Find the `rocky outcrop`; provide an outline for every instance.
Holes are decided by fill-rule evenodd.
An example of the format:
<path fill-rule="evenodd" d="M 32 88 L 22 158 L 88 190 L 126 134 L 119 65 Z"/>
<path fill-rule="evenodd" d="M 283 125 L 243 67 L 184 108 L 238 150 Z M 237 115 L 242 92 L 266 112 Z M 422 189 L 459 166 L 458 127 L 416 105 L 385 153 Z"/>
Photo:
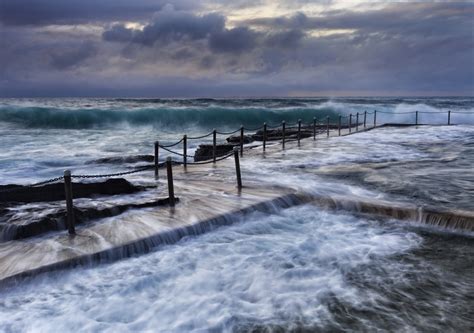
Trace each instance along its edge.
<path fill-rule="evenodd" d="M 196 150 L 194 156 L 194 161 L 197 162 L 202 161 L 209 160 L 213 158 L 213 145 L 211 144 L 201 144 Z M 230 144 L 219 144 L 217 145 L 216 146 L 216 157 L 219 157 L 224 156 L 230 153 L 233 149 L 234 145 Z"/>
<path fill-rule="evenodd" d="M 28 187 L 20 185 L 0 185 L 0 203 L 21 203 L 40 202 L 64 200 L 64 185 L 62 181 L 61 183 L 48 184 L 43 186 L 33 187 Z M 77 198 L 90 197 L 94 195 L 110 195 L 135 193 L 144 189 L 143 187 L 136 186 L 124 179 L 120 178 L 111 178 L 103 182 L 85 183 L 73 182 L 72 186 L 73 198 Z"/>
<path fill-rule="evenodd" d="M 237 145 L 240 144 L 240 135 L 238 136 L 231 136 L 226 139 L 226 140 L 228 143 Z M 243 143 L 246 144 L 252 143 L 254 140 L 251 135 L 244 135 L 243 139 Z"/>

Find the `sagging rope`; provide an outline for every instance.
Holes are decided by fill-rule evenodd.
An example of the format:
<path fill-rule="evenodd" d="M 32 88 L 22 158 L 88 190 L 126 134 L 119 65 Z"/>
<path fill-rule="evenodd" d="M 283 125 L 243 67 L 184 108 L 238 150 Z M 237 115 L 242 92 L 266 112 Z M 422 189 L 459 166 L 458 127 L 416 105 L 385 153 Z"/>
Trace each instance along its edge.
<path fill-rule="evenodd" d="M 160 145 L 160 147 L 165 148 L 169 148 L 177 145 L 181 143 L 182 141 L 183 143 L 184 138 L 182 138 L 182 139 L 172 144 L 166 145 Z"/>
<path fill-rule="evenodd" d="M 242 128 L 238 128 L 237 130 L 229 132 L 224 132 L 216 131 L 216 134 L 225 135 L 231 135 L 236 133 L 240 131 L 241 129 Z"/>
<path fill-rule="evenodd" d="M 255 128 L 250 128 L 244 127 L 244 130 L 248 131 L 253 132 L 257 131 L 263 128 L 263 124 L 262 126 Z"/>
<path fill-rule="evenodd" d="M 191 137 L 187 137 L 187 139 L 192 140 L 201 139 L 209 136 L 213 134 L 213 132 L 210 132 L 206 134 L 201 136 Z"/>
<path fill-rule="evenodd" d="M 25 185 L 20 185 L 17 187 L 8 188 L 0 190 L 0 193 L 16 192 L 17 191 L 28 190 L 31 188 L 43 185 L 52 184 L 50 183 L 55 183 L 63 179 L 63 176 L 59 176 L 61 177 L 58 177 L 39 182 L 31 184 Z"/>
<path fill-rule="evenodd" d="M 164 149 L 164 150 L 169 152 L 170 153 L 183 157 L 190 158 L 194 158 L 194 156 L 189 155 L 185 155 L 181 153 L 173 151 L 167 148 L 160 145 L 159 147 Z"/>
<path fill-rule="evenodd" d="M 153 165 L 149 165 L 142 167 L 129 171 L 114 173 L 106 174 L 86 175 L 71 175 L 71 178 L 103 178 L 120 176 L 132 174 L 156 168 L 157 166 Z M 166 163 L 161 163 L 157 165 L 159 166 L 158 167 L 162 167 Z"/>
<path fill-rule="evenodd" d="M 82 179 L 101 178 L 105 178 L 114 177 L 133 174 L 157 168 L 161 168 L 165 166 L 165 162 L 162 162 L 157 165 L 148 165 L 129 171 L 115 173 L 103 174 L 86 175 L 82 174 L 76 175 L 71 175 L 71 178 Z M 30 188 L 57 182 L 63 180 L 64 176 L 54 178 L 32 184 L 26 185 L 21 185 L 18 187 L 4 189 L 0 190 L 0 193 L 5 193 L 30 190 Z M 187 165 L 203 165 L 207 164 L 214 163 L 213 160 L 206 160 L 208 161 L 194 162 L 188 162 Z M 233 156 L 233 152 L 230 153 L 217 159 L 214 161 L 218 162 Z M 175 164 L 180 165 L 185 163 L 178 161 L 171 161 Z M 183 154 L 175 153 L 177 152 L 169 151 L 178 155 L 182 155 Z M 210 155 L 209 158 L 213 158 Z"/>

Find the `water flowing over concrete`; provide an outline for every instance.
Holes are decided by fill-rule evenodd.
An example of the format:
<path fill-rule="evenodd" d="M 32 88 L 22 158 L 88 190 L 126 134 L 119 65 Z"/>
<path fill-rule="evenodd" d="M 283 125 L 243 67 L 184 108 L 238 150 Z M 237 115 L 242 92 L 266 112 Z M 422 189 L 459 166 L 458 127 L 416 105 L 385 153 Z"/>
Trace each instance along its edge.
<path fill-rule="evenodd" d="M 367 174 L 403 165 L 396 160 L 371 160 L 370 152 L 364 155 L 364 163 L 356 162 L 358 157 L 346 155 L 349 164 L 318 163 L 318 159 L 311 156 L 326 146 L 330 147 L 333 142 L 363 141 L 379 131 L 392 132 L 397 130 L 379 129 L 370 133 L 366 132 L 347 137 L 337 137 L 333 130 L 329 139 L 302 140 L 300 144 L 289 142 L 286 150 L 281 149 L 280 143 L 272 143 L 263 154 L 258 146 L 246 152 L 243 161 L 244 188 L 240 191 L 236 188 L 233 160 L 225 160 L 216 165 L 190 166 L 186 168 L 175 166 L 176 192 L 181 200 L 176 207 L 143 208 L 141 203 L 146 198 L 166 197 L 165 179 L 153 180 L 152 171 L 140 176 L 148 178 L 146 184 L 148 188 L 155 182 L 154 189 L 148 189 L 145 194 L 130 196 L 128 200 L 139 200 L 131 211 L 117 210 L 117 216 L 90 221 L 79 227 L 77 236 L 70 236 L 60 232 L 49 233 L 34 238 L 0 243 L 1 280 L 10 281 L 16 277 L 34 274 L 44 271 L 73 265 L 114 260 L 145 252 L 159 245 L 173 243 L 186 236 L 197 235 L 214 228 L 241 220 L 243 215 L 256 210 L 268 212 L 277 211 L 291 206 L 310 202 L 324 209 L 341 210 L 362 214 L 369 214 L 451 229 L 469 233 L 474 231 L 474 214 L 470 211 L 450 208 L 436 208 L 429 197 L 418 203 L 408 202 L 401 198 L 394 202 L 392 197 L 369 191 L 361 191 L 353 186 L 324 184 L 324 180 L 318 183 L 308 182 L 313 173 L 327 175 L 333 172 L 340 176 L 343 169 L 346 176 L 363 172 Z M 278 179 L 282 168 L 292 171 L 283 179 Z M 419 156 L 415 153 L 417 163 L 422 163 Z M 403 160 L 410 164 L 410 153 L 407 161 L 404 155 Z M 91 200 L 78 205 L 93 203 Z M 385 165 L 380 170 L 381 163 Z"/>
<path fill-rule="evenodd" d="M 260 129 L 264 120 L 274 132 L 273 140 L 282 135 L 279 124 L 286 119 L 288 141 L 284 150 L 280 141 L 269 140 L 263 153 L 260 133 L 244 131 L 253 140 L 247 140 L 241 163 L 243 189 L 238 191 L 233 158 L 208 165 L 174 165 L 175 194 L 180 200 L 173 209 L 167 204 L 166 171 L 160 168 L 158 181 L 151 170 L 124 176 L 138 190 L 127 193 L 105 193 L 73 199 L 78 217 L 77 236 L 68 236 L 64 223 L 65 202 L 40 200 L 0 204 L 0 330 L 9 332 L 62 331 L 88 332 L 145 331 L 171 332 L 310 331 L 470 331 L 474 325 L 472 306 L 474 290 L 474 199 L 474 128 L 470 125 L 447 126 L 447 110 L 453 109 L 451 124 L 470 123 L 474 99 L 366 99 L 341 101 L 283 100 L 241 101 L 237 100 L 177 101 L 58 100 L 6 102 L 1 107 L 0 176 L 2 184 L 27 184 L 61 176 L 66 168 L 74 175 L 116 173 L 143 167 L 153 161 L 153 141 L 167 146 L 188 135 L 187 155 L 193 156 L 200 144 L 212 144 L 212 136 L 193 140 L 215 127 L 223 133 L 217 135 L 217 144 L 225 144 L 230 134 L 241 126 Z M 420 110 L 418 121 L 439 126 L 387 126 L 365 131 L 359 114 L 359 132 L 354 135 L 357 116 L 352 116 L 352 136 L 348 132 L 349 113 L 380 110 L 376 123 L 414 123 L 414 110 Z M 295 135 L 295 122 L 303 117 L 305 137 L 298 146 Z M 311 136 L 312 117 L 322 118 L 315 142 Z M 337 135 L 338 112 L 343 115 L 342 137 Z M 325 133 L 324 118 L 328 114 L 331 122 L 329 139 Z M 160 163 L 171 154 L 160 148 Z M 169 149 L 183 153 L 182 142 Z M 373 112 L 366 123 L 372 125 Z M 57 185 L 61 197 L 63 184 Z M 95 180 L 73 179 L 87 183 Z"/>

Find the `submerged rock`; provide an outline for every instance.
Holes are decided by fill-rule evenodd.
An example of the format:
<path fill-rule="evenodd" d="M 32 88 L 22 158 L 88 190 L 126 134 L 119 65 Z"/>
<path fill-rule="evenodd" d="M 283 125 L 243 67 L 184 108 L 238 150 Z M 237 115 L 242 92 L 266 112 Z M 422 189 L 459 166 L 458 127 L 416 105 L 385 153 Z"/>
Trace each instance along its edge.
<path fill-rule="evenodd" d="M 133 155 L 135 156 L 131 156 L 107 157 L 94 160 L 92 160 L 85 163 L 88 164 L 118 164 L 127 163 L 148 162 L 153 162 L 154 160 L 154 156 L 152 155 Z"/>
<path fill-rule="evenodd" d="M 194 156 L 194 162 L 209 160 L 213 158 L 213 145 L 211 144 L 201 144 L 196 150 Z M 230 153 L 233 149 L 234 145 L 230 144 L 217 144 L 216 147 L 216 157 L 219 157 L 224 156 Z"/>
<path fill-rule="evenodd" d="M 272 130 L 267 130 L 266 140 L 269 141 L 273 141 L 282 140 L 283 136 L 283 131 L 280 129 L 274 129 Z M 293 128 L 287 128 L 289 129 L 285 129 L 285 137 L 286 139 L 297 138 L 298 132 L 298 130 Z M 300 138 L 304 138 L 311 137 L 313 134 L 312 130 L 308 130 L 302 128 L 300 134 Z M 252 137 L 255 141 L 263 141 L 263 130 L 260 130 L 255 133 Z"/>
<path fill-rule="evenodd" d="M 282 140 L 283 136 L 283 132 L 281 128 L 277 128 L 275 129 L 268 129 L 266 139 L 268 141 L 275 141 Z M 263 141 L 263 130 L 259 130 L 252 134 L 248 134 L 244 135 L 244 144 L 248 144 L 257 141 Z M 294 126 L 285 128 L 285 139 L 297 139 L 298 135 L 298 128 Z M 311 137 L 313 136 L 313 126 L 303 125 L 300 132 L 300 139 Z M 240 135 L 235 135 L 227 138 L 227 142 L 234 144 L 240 144 Z M 317 135 L 325 133 L 327 129 L 327 125 L 317 125 L 316 128 Z M 337 129 L 338 125 L 330 124 L 329 129 Z M 341 126 L 341 128 L 345 128 L 348 126 Z"/>
<path fill-rule="evenodd" d="M 62 230 L 66 230 L 66 213 L 65 209 L 58 209 L 57 211 L 40 217 L 31 219 L 25 223 L 24 216 L 20 216 L 22 224 L 15 223 L 15 218 L 4 216 L 2 219 L 6 222 L 0 223 L 0 241 L 5 241 L 22 239 L 42 234 L 46 232 Z M 155 201 L 138 204 L 131 204 L 117 205 L 112 207 L 100 209 L 96 208 L 82 208 L 74 207 L 75 224 L 82 224 L 90 220 L 109 217 L 116 216 L 130 209 L 136 209 L 152 207 L 165 206 L 169 204 L 169 198 L 165 198 Z M 179 198 L 175 198 L 175 202 L 179 202 Z"/>
<path fill-rule="evenodd" d="M 35 187 L 30 187 L 19 185 L 0 185 L 0 202 L 7 202 L 12 203 L 19 202 L 24 203 L 37 202 L 65 200 L 64 182 Z M 72 182 L 72 186 L 73 198 L 77 198 L 90 197 L 96 195 L 104 195 L 127 194 L 134 193 L 142 190 L 145 188 L 134 185 L 122 178 L 111 178 L 103 182 L 87 183 Z"/>
<path fill-rule="evenodd" d="M 240 144 L 240 135 L 238 136 L 231 136 L 226 139 L 227 142 L 233 144 Z M 244 135 L 243 139 L 243 143 L 246 144 L 252 143 L 254 140 L 251 135 Z"/>

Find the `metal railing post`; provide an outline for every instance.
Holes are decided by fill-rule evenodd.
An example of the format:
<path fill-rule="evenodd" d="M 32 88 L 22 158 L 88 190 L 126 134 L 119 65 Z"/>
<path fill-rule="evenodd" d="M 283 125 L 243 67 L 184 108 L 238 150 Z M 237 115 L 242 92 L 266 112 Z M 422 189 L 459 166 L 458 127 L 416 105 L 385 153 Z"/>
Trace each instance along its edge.
<path fill-rule="evenodd" d="M 349 133 L 353 132 L 352 131 L 352 114 L 350 114 L 349 117 Z"/>
<path fill-rule="evenodd" d="M 282 147 L 284 150 L 285 146 L 285 141 L 286 137 L 285 139 L 286 133 L 286 122 L 284 121 L 282 121 Z"/>
<path fill-rule="evenodd" d="M 376 122 L 377 112 L 378 111 L 374 110 L 374 127 L 376 127 Z"/>
<path fill-rule="evenodd" d="M 75 233 L 75 219 L 73 207 L 72 181 L 71 180 L 71 171 L 69 170 L 65 170 L 64 173 L 65 196 L 66 203 L 67 219 L 67 225 L 68 231 L 70 235 L 74 235 Z"/>
<path fill-rule="evenodd" d="M 186 167 L 187 165 L 187 135 L 184 135 L 183 138 L 183 166 Z"/>
<path fill-rule="evenodd" d="M 215 128 L 213 131 L 213 163 L 216 163 L 216 140 L 217 140 L 216 138 L 217 132 Z"/>
<path fill-rule="evenodd" d="M 357 111 L 356 118 L 356 133 L 358 131 L 359 119 L 359 114 Z"/>
<path fill-rule="evenodd" d="M 155 141 L 154 148 L 154 158 L 155 174 L 155 178 L 159 177 L 158 176 L 159 164 L 159 141 Z"/>
<path fill-rule="evenodd" d="M 329 116 L 326 117 L 327 123 L 327 137 L 329 137 L 329 118 L 330 120 Z"/>
<path fill-rule="evenodd" d="M 448 111 L 448 125 L 451 125 L 451 111 Z"/>
<path fill-rule="evenodd" d="M 298 145 L 300 145 L 301 133 L 301 119 L 299 119 L 298 122 L 298 130 L 297 137 Z"/>
<path fill-rule="evenodd" d="M 243 152 L 244 138 L 244 127 L 245 126 L 241 125 L 240 130 L 240 156 L 243 156 Z"/>
<path fill-rule="evenodd" d="M 266 145 L 267 133 L 267 125 L 265 122 L 263 125 L 263 151 L 267 150 L 266 149 Z"/>
<path fill-rule="evenodd" d="M 316 127 L 317 121 L 316 117 L 313 117 L 313 140 L 316 140 Z"/>
<path fill-rule="evenodd" d="M 367 111 L 365 111 L 364 114 L 364 130 L 366 127 L 366 121 L 367 115 Z"/>
<path fill-rule="evenodd" d="M 235 165 L 236 171 L 237 184 L 239 191 L 242 187 L 242 184 L 240 167 L 239 154 L 238 150 L 240 150 L 236 147 L 233 148 L 234 152 Z"/>
<path fill-rule="evenodd" d="M 338 120 L 338 136 L 342 135 L 341 134 L 341 125 L 342 117 L 343 116 L 339 115 Z"/>
<path fill-rule="evenodd" d="M 167 171 L 168 192 L 169 194 L 169 202 L 170 206 L 175 206 L 174 187 L 173 181 L 172 164 L 172 159 L 171 157 L 167 157 L 166 161 Z"/>

